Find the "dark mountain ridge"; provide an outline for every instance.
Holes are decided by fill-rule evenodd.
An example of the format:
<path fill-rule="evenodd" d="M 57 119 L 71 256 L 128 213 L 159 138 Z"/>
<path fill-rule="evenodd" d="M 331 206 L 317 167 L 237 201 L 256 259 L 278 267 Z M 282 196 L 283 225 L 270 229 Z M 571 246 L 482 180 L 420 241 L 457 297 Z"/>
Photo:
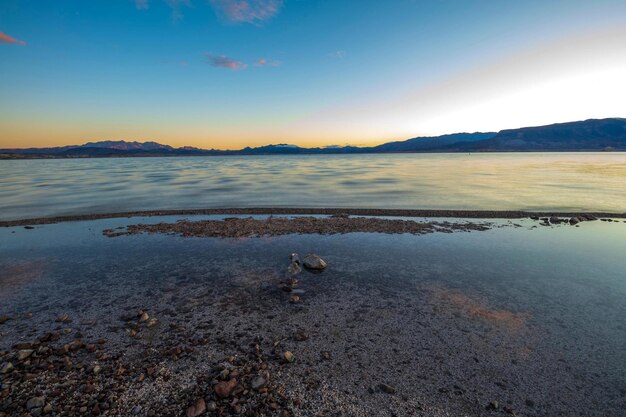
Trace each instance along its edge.
<path fill-rule="evenodd" d="M 154 142 L 105 141 L 51 148 L 0 149 L 0 155 L 4 158 L 68 157 L 111 157 L 134 156 L 258 155 L 291 154 L 344 154 L 367 153 L 432 152 L 497 152 L 596 151 L 626 151 L 626 118 L 607 118 L 555 124 L 542 126 L 503 130 L 499 132 L 458 133 L 433 137 L 419 137 L 401 141 L 390 142 L 371 147 L 340 146 L 305 148 L 287 144 L 268 145 L 254 148 L 248 147 L 238 150 L 208 150 L 191 147 L 176 148 Z"/>

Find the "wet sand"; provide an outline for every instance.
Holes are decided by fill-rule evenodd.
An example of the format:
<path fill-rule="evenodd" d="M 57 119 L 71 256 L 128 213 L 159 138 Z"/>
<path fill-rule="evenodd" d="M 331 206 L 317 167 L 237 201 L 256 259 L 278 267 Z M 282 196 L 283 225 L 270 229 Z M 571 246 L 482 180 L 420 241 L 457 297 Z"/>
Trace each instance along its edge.
<path fill-rule="evenodd" d="M 506 222 L 423 222 L 381 219 L 361 219 L 342 216 L 331 218 L 299 217 L 293 218 L 209 220 L 127 225 L 105 228 L 91 221 L 71 230 L 93 229 L 95 243 L 75 235 L 84 247 L 72 255 L 68 249 L 51 247 L 49 255 L 29 264 L 18 260 L 10 292 L 3 292 L 0 313 L 0 415 L 52 415 L 169 416 L 199 415 L 292 416 L 620 416 L 626 405 L 623 363 L 612 371 L 587 356 L 596 343 L 581 336 L 576 347 L 550 345 L 555 330 L 536 318 L 537 313 L 502 291 L 499 298 L 446 282 L 445 262 L 465 268 L 452 251 L 438 262 L 407 264 L 405 250 L 417 251 L 446 244 L 438 235 L 455 239 L 468 234 L 473 245 L 491 241 L 495 233 L 523 229 L 525 233 L 578 232 L 593 224 L 539 226 L 537 221 L 524 220 L 521 226 Z M 288 273 L 290 249 L 315 248 L 329 264 L 322 273 Z M 15 240 L 46 229 L 19 230 Z M 379 233 L 409 233 L 390 240 Z M 622 222 L 612 225 L 597 223 L 607 228 L 624 228 Z M 486 262 L 499 263 L 495 254 Z M 15 262 L 4 259 L 3 268 Z M 414 280 L 423 274 L 428 280 Z"/>

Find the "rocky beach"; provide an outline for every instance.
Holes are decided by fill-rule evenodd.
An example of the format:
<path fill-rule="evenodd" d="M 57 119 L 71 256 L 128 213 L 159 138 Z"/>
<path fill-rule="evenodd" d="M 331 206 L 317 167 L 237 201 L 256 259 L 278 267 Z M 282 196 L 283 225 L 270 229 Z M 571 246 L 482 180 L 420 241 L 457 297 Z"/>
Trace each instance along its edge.
<path fill-rule="evenodd" d="M 0 416 L 307 416 L 620 416 L 626 405 L 624 341 L 626 337 L 622 249 L 626 248 L 624 220 L 614 217 L 596 221 L 592 215 L 497 219 L 355 217 L 345 212 L 327 216 L 214 215 L 97 219 L 87 221 L 2 227 L 0 290 Z"/>

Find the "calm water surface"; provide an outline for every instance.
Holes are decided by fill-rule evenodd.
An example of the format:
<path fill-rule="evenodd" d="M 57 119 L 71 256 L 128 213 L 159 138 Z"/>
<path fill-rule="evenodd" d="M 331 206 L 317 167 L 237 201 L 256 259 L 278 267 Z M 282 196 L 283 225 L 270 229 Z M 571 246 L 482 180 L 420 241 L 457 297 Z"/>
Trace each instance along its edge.
<path fill-rule="evenodd" d="M 420 154 L 364 155 L 195 157 L 0 161 L 0 216 L 2 220 L 55 215 L 158 209 L 283 206 L 290 207 L 349 207 L 427 209 L 511 209 L 580 210 L 622 212 L 626 211 L 626 153 L 508 153 L 504 154 Z"/>
<path fill-rule="evenodd" d="M 390 323 L 391 341 L 411 328 L 424 330 L 406 338 L 412 343 L 401 348 L 402 358 L 417 361 L 406 369 L 432 369 L 430 384 L 437 375 L 444 375 L 448 383 L 485 389 L 494 385 L 498 399 L 512 405 L 519 416 L 575 416 L 622 417 L 626 404 L 626 223 L 587 222 L 580 226 L 538 227 L 530 220 L 515 221 L 522 226 L 498 228 L 483 232 L 426 235 L 420 236 L 358 233 L 343 235 L 297 235 L 243 239 L 191 238 L 159 235 L 139 235 L 108 239 L 101 230 L 138 222 L 176 221 L 180 217 L 115 219 L 38 226 L 32 231 L 20 227 L 0 228 L 0 315 L 19 317 L 3 327 L 8 337 L 0 338 L 0 349 L 8 349 L 18 337 L 28 340 L 59 325 L 53 319 L 64 312 L 75 318 L 73 326 L 95 318 L 111 344 L 128 340 L 109 329 L 119 325 L 119 315 L 149 305 L 165 321 L 164 308 L 179 308 L 170 298 L 174 288 L 182 305 L 197 305 L 193 315 L 181 312 L 170 319 L 180 324 L 201 316 L 208 306 L 221 300 L 222 294 L 206 296 L 207 290 L 219 290 L 249 306 L 259 306 L 263 297 L 273 300 L 269 307 L 261 304 L 262 318 L 275 308 L 281 316 L 305 320 L 286 301 L 272 298 L 275 292 L 282 293 L 275 283 L 283 275 L 289 252 L 319 253 L 330 265 L 322 275 L 301 274 L 301 288 L 306 289 L 303 311 L 341 307 L 341 315 L 363 314 L 363 304 L 377 305 Z M 397 355 L 388 356 L 379 370 L 374 363 L 367 365 L 378 372 L 399 366 Z M 391 344 L 384 337 L 371 346 L 372 351 Z M 317 339 L 331 335 L 333 327 L 322 326 Z M 493 384 L 505 377 L 509 388 L 501 390 Z M 97 339 L 94 328 L 80 329 Z M 370 336 L 361 335 L 353 343 L 364 343 Z M 432 343 L 432 351 L 420 348 L 424 342 Z M 530 408 L 524 402 L 529 397 L 537 404 Z M 297 325 L 312 328 L 311 323 L 297 321 Z M 342 384 L 351 375 L 341 372 Z M 32 318 L 18 319 L 30 311 Z M 393 309 L 401 304 L 407 311 Z M 350 320 L 342 330 L 349 331 Z"/>

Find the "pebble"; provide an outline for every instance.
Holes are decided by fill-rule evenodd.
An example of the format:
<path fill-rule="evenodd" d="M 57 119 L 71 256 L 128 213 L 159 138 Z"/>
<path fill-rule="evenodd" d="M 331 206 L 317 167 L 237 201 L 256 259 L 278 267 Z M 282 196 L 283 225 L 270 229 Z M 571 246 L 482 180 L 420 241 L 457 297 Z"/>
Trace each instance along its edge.
<path fill-rule="evenodd" d="M 38 397 L 34 397 L 28 400 L 26 406 L 28 410 L 31 410 L 37 408 L 42 408 L 45 404 L 45 398 L 42 396 Z"/>
<path fill-rule="evenodd" d="M 296 263 L 292 262 L 288 268 L 288 273 L 291 275 L 295 275 L 299 274 L 302 270 L 299 263 Z"/>
<path fill-rule="evenodd" d="M 300 301 L 300 297 L 297 295 L 291 295 L 290 299 L 290 303 L 295 304 L 299 303 Z"/>
<path fill-rule="evenodd" d="M 304 267 L 308 269 L 321 271 L 327 267 L 327 263 L 320 257 L 317 255 L 313 254 L 309 254 L 304 258 L 303 263 Z"/>
<path fill-rule="evenodd" d="M 295 357 L 293 353 L 289 351 L 285 351 L 283 354 L 283 357 L 286 362 L 290 363 L 294 361 L 295 359 Z"/>
<path fill-rule="evenodd" d="M 495 410 L 499 409 L 499 405 L 498 401 L 492 401 L 487 405 L 486 409 L 491 410 Z"/>
<path fill-rule="evenodd" d="M 195 417 L 199 416 L 205 412 L 207 408 L 206 405 L 205 400 L 201 398 L 200 398 L 196 400 L 195 404 L 189 407 L 186 412 L 186 416 L 189 417 Z"/>
<path fill-rule="evenodd" d="M 5 374 L 11 372 L 14 368 L 12 363 L 10 362 L 5 362 L 0 371 L 0 373 Z"/>
<path fill-rule="evenodd" d="M 258 390 L 265 386 L 267 382 L 265 378 L 264 377 L 259 375 L 252 379 L 250 385 L 254 390 Z"/>
<path fill-rule="evenodd" d="M 59 322 L 66 322 L 70 321 L 69 315 L 68 314 L 64 314 L 60 316 L 54 321 Z"/>
<path fill-rule="evenodd" d="M 228 398 L 231 394 L 237 384 L 237 380 L 235 378 L 231 378 L 229 381 L 221 382 L 215 385 L 214 389 L 217 396 L 221 398 Z"/>
<path fill-rule="evenodd" d="M 21 362 L 22 361 L 26 359 L 32 355 L 33 351 L 32 349 L 24 349 L 18 351 L 18 358 Z"/>

